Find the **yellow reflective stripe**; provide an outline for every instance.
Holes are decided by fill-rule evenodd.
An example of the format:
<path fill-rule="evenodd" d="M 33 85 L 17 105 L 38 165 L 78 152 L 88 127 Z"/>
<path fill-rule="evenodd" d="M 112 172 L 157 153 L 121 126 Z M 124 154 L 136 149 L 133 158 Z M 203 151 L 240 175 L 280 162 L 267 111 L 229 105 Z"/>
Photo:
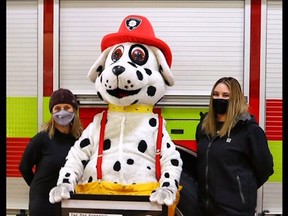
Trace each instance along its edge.
<path fill-rule="evenodd" d="M 269 177 L 268 181 L 271 182 L 282 182 L 282 146 L 282 141 L 268 141 L 269 148 L 273 157 L 274 168 L 274 172 L 272 176 Z"/>
<path fill-rule="evenodd" d="M 22 137 L 32 137 L 37 131 L 37 97 L 9 97 L 5 99 L 7 104 L 6 108 L 7 108 L 6 114 L 7 112 L 6 119 L 7 123 L 6 128 L 6 137 L 11 137 L 15 138 Z"/>

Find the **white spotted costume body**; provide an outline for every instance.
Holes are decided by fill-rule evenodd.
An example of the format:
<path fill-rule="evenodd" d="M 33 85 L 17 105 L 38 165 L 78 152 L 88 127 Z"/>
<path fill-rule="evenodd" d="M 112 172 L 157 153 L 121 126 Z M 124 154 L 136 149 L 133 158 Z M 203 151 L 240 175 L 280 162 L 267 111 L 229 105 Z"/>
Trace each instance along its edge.
<path fill-rule="evenodd" d="M 93 120 L 83 132 L 81 137 L 69 151 L 65 165 L 60 171 L 57 186 L 50 191 L 50 202 L 54 203 L 69 198 L 69 191 L 74 192 L 74 186 L 94 182 L 99 179 L 121 185 L 134 185 L 159 181 L 159 187 L 150 194 L 150 201 L 170 206 L 175 201 L 182 169 L 182 161 L 178 152 L 165 127 L 164 120 L 161 130 L 160 172 L 160 179 L 156 179 L 156 146 L 160 120 L 157 113 L 153 113 L 153 106 L 164 96 L 166 85 L 171 86 L 175 83 L 170 69 L 172 57 L 169 47 L 162 41 L 156 38 L 151 23 L 143 16 L 127 16 L 119 27 L 119 32 L 107 35 L 102 39 L 101 46 L 102 53 L 91 68 L 88 74 L 89 79 L 94 82 L 99 98 L 108 103 L 107 119 L 105 123 L 105 129 L 103 133 L 103 153 L 99 155 L 99 138 L 101 134 L 101 123 L 104 113 L 96 114 Z M 97 165 L 99 169 L 99 156 L 102 159 L 101 170 L 101 177 L 97 173 Z"/>

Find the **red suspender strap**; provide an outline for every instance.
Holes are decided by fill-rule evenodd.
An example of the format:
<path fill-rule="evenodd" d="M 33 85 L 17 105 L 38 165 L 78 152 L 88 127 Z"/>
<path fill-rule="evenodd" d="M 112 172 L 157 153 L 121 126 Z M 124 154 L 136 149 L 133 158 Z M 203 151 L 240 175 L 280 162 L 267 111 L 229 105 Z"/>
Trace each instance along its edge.
<path fill-rule="evenodd" d="M 100 133 L 99 142 L 98 150 L 97 167 L 97 179 L 100 180 L 102 179 L 102 162 L 103 150 L 104 140 L 105 128 L 107 120 L 107 111 L 104 111 L 103 114 L 101 121 Z"/>
<path fill-rule="evenodd" d="M 156 165 L 156 176 L 158 182 L 160 179 L 161 174 L 160 159 L 161 152 L 162 140 L 163 121 L 163 119 L 161 115 L 162 114 L 158 114 L 158 118 L 159 122 L 158 129 L 157 139 L 156 150 L 156 155 L 155 159 Z"/>

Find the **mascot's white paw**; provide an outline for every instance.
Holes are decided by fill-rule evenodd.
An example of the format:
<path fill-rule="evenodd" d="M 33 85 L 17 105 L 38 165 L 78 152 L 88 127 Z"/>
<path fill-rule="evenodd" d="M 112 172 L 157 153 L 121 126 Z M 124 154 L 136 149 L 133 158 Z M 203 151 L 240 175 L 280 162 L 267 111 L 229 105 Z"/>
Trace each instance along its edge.
<path fill-rule="evenodd" d="M 162 205 L 164 204 L 168 206 L 171 206 L 174 202 L 176 198 L 176 194 L 171 191 L 171 190 L 167 188 L 161 188 L 163 187 L 159 188 L 150 195 L 150 201 L 153 202 L 157 202 L 157 203 Z"/>
<path fill-rule="evenodd" d="M 68 184 L 63 183 L 51 189 L 49 195 L 49 202 L 53 204 L 59 202 L 64 199 L 69 199 L 70 197 L 70 185 Z"/>

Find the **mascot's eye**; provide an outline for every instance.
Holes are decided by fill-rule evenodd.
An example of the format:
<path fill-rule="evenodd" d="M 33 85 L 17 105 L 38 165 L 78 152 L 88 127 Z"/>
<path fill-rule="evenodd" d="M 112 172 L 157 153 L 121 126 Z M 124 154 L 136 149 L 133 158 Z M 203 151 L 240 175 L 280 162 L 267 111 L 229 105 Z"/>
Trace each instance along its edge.
<path fill-rule="evenodd" d="M 119 46 L 115 48 L 111 56 L 112 61 L 115 62 L 119 60 L 122 56 L 123 54 L 124 48 L 123 46 Z"/>
<path fill-rule="evenodd" d="M 130 59 L 135 63 L 139 65 L 143 65 L 147 62 L 148 58 L 148 53 L 147 49 L 143 46 L 139 44 L 137 44 L 132 46 L 131 47 L 129 53 Z"/>

